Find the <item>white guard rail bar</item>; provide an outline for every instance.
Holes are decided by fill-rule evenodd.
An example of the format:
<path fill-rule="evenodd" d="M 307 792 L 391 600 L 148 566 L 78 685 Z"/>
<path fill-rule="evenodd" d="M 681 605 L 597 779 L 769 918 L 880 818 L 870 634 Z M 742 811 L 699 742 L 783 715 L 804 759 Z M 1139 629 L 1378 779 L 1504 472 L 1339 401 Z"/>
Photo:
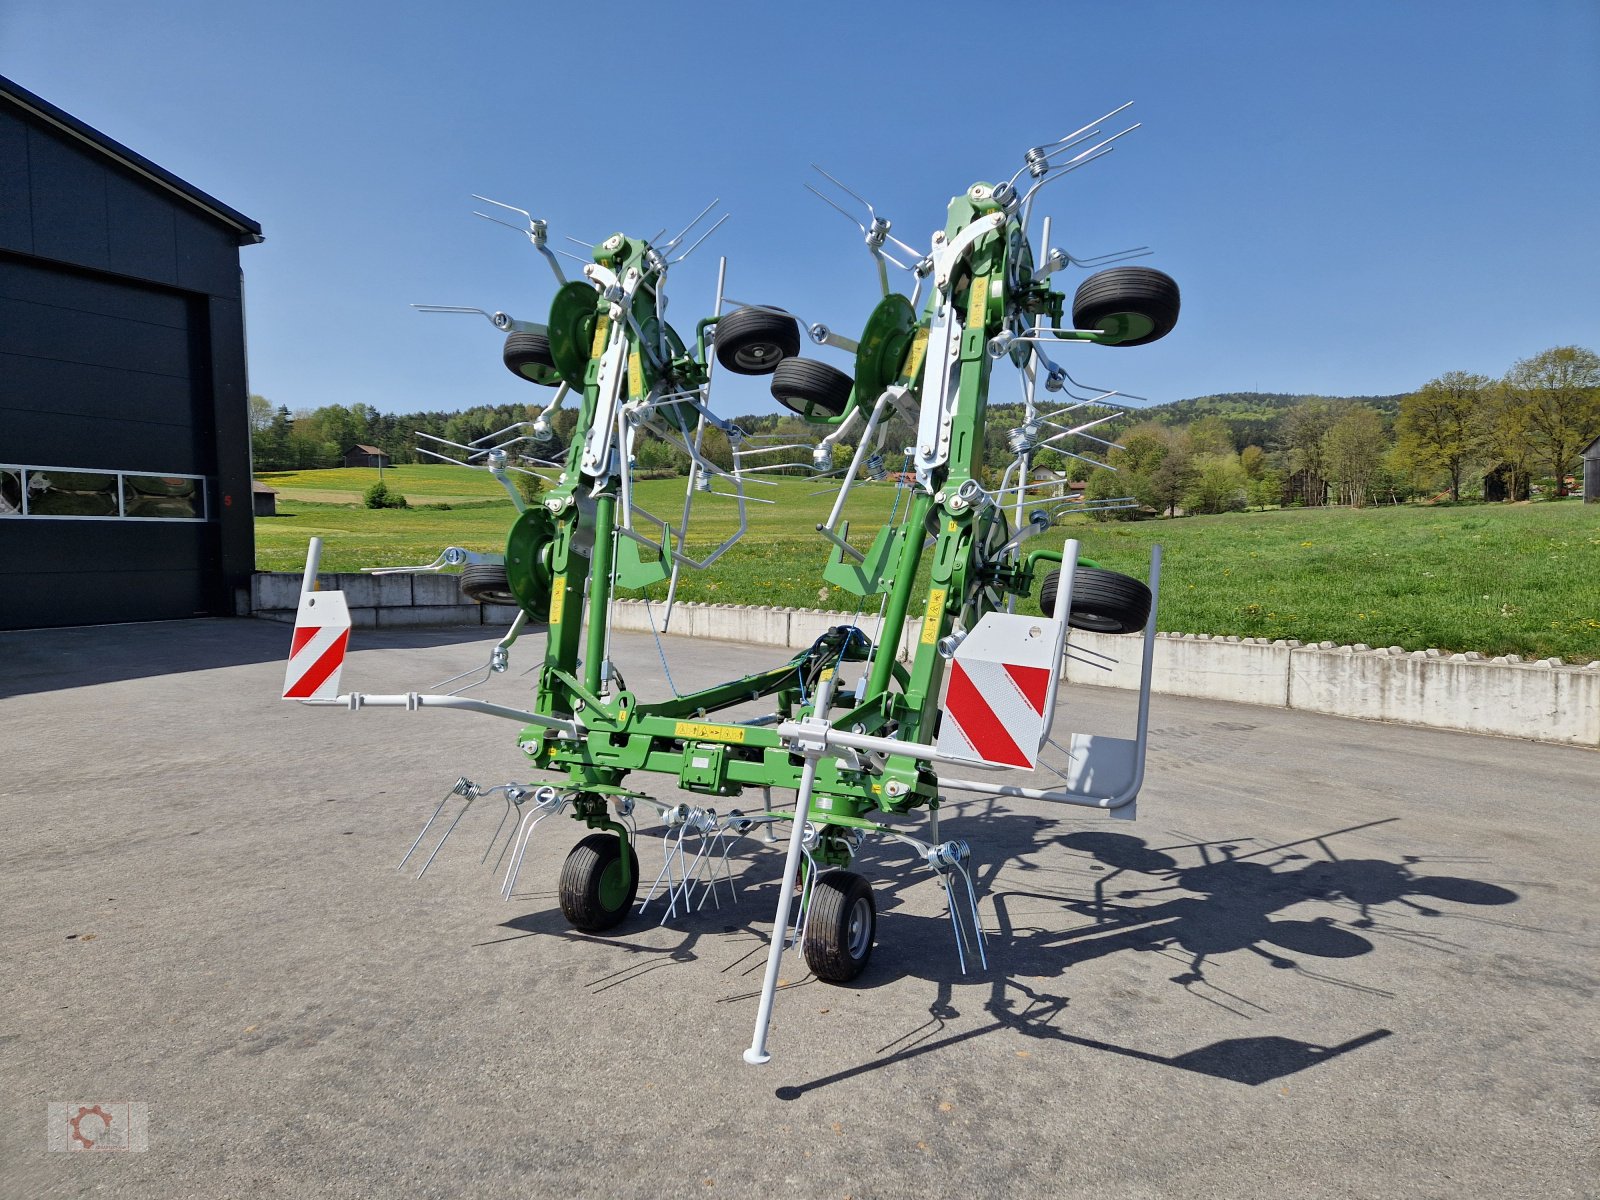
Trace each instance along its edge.
<path fill-rule="evenodd" d="M 577 724 L 573 721 L 556 718 L 466 697 L 412 692 L 404 694 L 387 695 L 348 693 L 329 699 L 310 699 L 301 702 L 310 705 L 347 707 L 351 712 L 366 707 L 398 707 L 413 711 L 427 707 L 450 708 L 483 713 L 555 730 L 563 738 L 574 739 L 579 736 Z"/>

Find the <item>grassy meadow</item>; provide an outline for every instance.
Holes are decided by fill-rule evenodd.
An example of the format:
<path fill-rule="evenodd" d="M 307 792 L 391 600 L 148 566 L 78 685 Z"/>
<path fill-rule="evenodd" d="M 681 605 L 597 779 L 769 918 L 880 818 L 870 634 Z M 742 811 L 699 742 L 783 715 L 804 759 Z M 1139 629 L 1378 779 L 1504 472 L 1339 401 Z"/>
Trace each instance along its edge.
<path fill-rule="evenodd" d="M 1046 536 L 1079 536 L 1086 556 L 1143 578 L 1152 543 L 1164 546 L 1159 626 L 1167 630 L 1505 654 L 1586 662 L 1600 656 L 1600 508 L 1572 500 L 1529 504 L 1276 511 L 1111 524 L 1082 521 Z M 261 570 L 300 570 L 309 536 L 324 537 L 324 570 L 429 562 L 445 545 L 500 550 L 515 511 L 497 484 L 484 473 L 444 465 L 386 468 L 384 481 L 409 497 L 411 509 L 373 511 L 360 506 L 361 493 L 378 477 L 372 468 L 262 474 L 262 481 L 279 490 L 279 518 L 257 520 L 257 564 Z M 810 530 L 827 515 L 835 491 L 814 481 L 783 479 L 757 491 L 777 504 L 749 504 L 749 533 L 707 572 L 684 572 L 679 594 L 683 599 L 856 610 L 858 599 L 820 582 L 828 547 Z M 703 551 L 737 527 L 736 505 L 726 498 L 698 496 L 690 552 Z M 861 545 L 892 511 L 896 489 L 886 484 L 857 486 L 847 511 Z M 682 506 L 683 479 L 641 482 L 635 502 L 676 524 Z"/>

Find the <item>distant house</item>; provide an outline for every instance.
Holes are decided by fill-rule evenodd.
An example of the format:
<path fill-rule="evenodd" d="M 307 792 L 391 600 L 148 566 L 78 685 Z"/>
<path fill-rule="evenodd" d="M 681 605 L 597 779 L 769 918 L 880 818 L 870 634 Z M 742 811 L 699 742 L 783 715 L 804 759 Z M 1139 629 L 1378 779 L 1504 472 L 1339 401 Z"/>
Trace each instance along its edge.
<path fill-rule="evenodd" d="M 1509 463 L 1499 463 L 1483 476 L 1484 500 L 1490 502 L 1524 501 L 1529 499 L 1531 482 L 1527 474 Z"/>
<path fill-rule="evenodd" d="M 1067 472 L 1042 467 L 1033 469 L 1030 474 L 1031 489 L 1029 495 L 1034 498 L 1051 497 L 1069 499 L 1082 499 L 1087 485 L 1085 480 L 1072 480 Z"/>
<path fill-rule="evenodd" d="M 257 517 L 269 517 L 276 516 L 276 501 L 277 491 L 256 480 L 252 480 L 253 515 Z"/>
<path fill-rule="evenodd" d="M 368 445 L 358 444 L 348 448 L 343 457 L 343 466 L 348 467 L 388 467 L 392 465 L 389 456 L 378 448 Z"/>
<path fill-rule="evenodd" d="M 1585 504 L 1600 502 L 1600 436 L 1586 446 L 1581 453 L 1583 464 L 1583 499 Z"/>

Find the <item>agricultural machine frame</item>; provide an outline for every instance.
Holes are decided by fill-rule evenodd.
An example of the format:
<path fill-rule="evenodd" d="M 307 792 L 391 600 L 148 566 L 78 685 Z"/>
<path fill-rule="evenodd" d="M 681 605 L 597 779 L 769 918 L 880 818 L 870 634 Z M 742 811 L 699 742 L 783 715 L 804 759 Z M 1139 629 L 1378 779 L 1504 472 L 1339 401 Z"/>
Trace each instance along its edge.
<path fill-rule="evenodd" d="M 1121 413 L 1118 393 L 1081 388 L 1044 350 L 1052 342 L 1143 345 L 1175 325 L 1179 291 L 1166 275 L 1140 267 L 1109 267 L 1083 281 L 1070 307 L 1050 276 L 1068 265 L 1100 267 L 1144 250 L 1083 260 L 1050 248 L 1036 261 L 1027 233 L 1034 200 L 1044 183 L 1106 154 L 1127 129 L 1064 159 L 1059 156 L 1100 134 L 1098 121 L 1048 147 L 1033 148 L 1010 181 L 974 184 L 949 202 L 945 224 L 923 253 L 898 240 L 870 204 L 825 175 L 866 209 L 862 229 L 884 293 L 857 340 L 808 324 L 812 340 L 848 353 L 850 372 L 798 355 L 801 323 L 783 309 L 747 304 L 725 313 L 721 271 L 716 306 L 687 342 L 666 322 L 665 276 L 683 234 L 661 246 L 619 233 L 594 246 L 580 280 L 567 282 L 534 218 L 524 231 L 561 281 L 544 324 L 484 313 L 504 333 L 506 366 L 559 394 L 532 430 L 492 445 L 447 446 L 498 477 L 519 507 L 501 561 L 452 548 L 428 567 L 463 564 L 479 598 L 512 601 L 520 613 L 491 656 L 490 670 L 504 670 L 512 645 L 530 622 L 548 626 L 544 654 L 526 710 L 452 695 L 337 693 L 337 671 L 309 686 L 291 663 L 287 695 L 347 707 L 458 707 L 519 721 L 519 745 L 533 767 L 561 782 L 483 790 L 463 778 L 440 804 L 405 858 L 411 858 L 452 797 L 463 802 L 432 855 L 476 798 L 503 793 L 512 826 L 504 891 L 509 898 L 533 827 L 562 810 L 591 830 L 569 854 L 558 889 L 563 913 L 580 930 L 611 929 L 632 909 L 640 886 L 635 807 L 653 806 L 668 828 L 664 864 L 644 902 L 660 894 L 671 913 L 716 887 L 732 840 L 789 821 L 790 837 L 749 1063 L 767 1061 L 767 1031 L 782 951 L 798 941 L 817 976 L 842 983 L 862 971 L 872 951 L 876 914 L 869 883 L 849 868 L 867 836 L 909 844 L 945 887 L 960 966 L 987 961 L 966 842 L 939 839 L 939 809 L 951 789 L 1058 800 L 1131 817 L 1143 772 L 1159 551 L 1152 558 L 1149 586 L 1078 559 L 1078 546 L 1027 548 L 1065 504 L 1039 497 L 1028 467 L 1037 448 L 1079 440 L 1111 446 L 1092 431 Z M 697 492 L 720 491 L 743 509 L 767 448 L 709 409 L 709 385 L 716 368 L 772 378 L 773 395 L 822 434 L 812 461 L 830 467 L 832 447 L 854 438 L 854 454 L 821 535 L 830 550 L 822 578 L 880 609 L 872 637 L 856 624 L 837 627 L 774 668 L 669 699 L 645 701 L 622 684 L 609 656 L 610 609 L 617 590 L 677 584 L 680 570 L 706 568 L 734 539 L 697 561 L 687 554 L 686 525 Z M 1071 735 L 1060 785 L 1043 789 L 940 775 L 941 768 L 1032 769 L 1050 735 L 1070 627 L 1145 635 L 1138 726 L 1134 739 Z M 892 519 L 857 546 L 840 514 L 858 477 L 884 478 L 884 431 L 896 413 L 916 428 Z M 675 526 L 642 510 L 631 487 L 635 439 L 649 433 L 675 442 L 691 459 L 683 519 Z M 992 372 L 1007 358 L 1022 371 L 1024 420 L 1006 436 L 1015 458 L 996 487 L 985 487 L 982 465 Z M 295 642 L 304 659 L 341 598 L 308 590 L 317 570 L 313 547 Z M 570 394 L 580 398 L 570 442 L 561 458 L 551 454 L 549 415 Z M 671 778 L 697 802 L 662 802 L 627 784 L 640 771 Z M 551 490 L 526 503 L 507 475 L 525 464 L 553 473 Z M 718 467 L 701 452 L 706 428 L 721 428 L 733 446 L 734 470 Z M 734 799 L 750 788 L 766 798 L 761 810 L 718 812 L 708 801 Z M 1011 612 L 1046 572 L 1043 619 Z M 914 836 L 897 817 L 927 809 L 928 837 Z M 1013 689 L 1008 706 L 983 700 L 990 677 Z M 759 699 L 773 710 L 752 720 L 723 715 Z M 913 276 L 910 297 L 890 288 L 889 264 Z M 772 790 L 795 790 L 794 810 L 773 807 Z"/>

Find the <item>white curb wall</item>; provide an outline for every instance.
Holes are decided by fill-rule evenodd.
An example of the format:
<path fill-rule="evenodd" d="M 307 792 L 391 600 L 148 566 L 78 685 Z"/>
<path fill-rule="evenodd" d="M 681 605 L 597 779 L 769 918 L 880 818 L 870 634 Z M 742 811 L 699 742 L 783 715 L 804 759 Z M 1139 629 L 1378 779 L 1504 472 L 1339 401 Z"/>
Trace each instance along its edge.
<path fill-rule="evenodd" d="M 1600 748 L 1600 660 L 1579 668 L 1551 659 L 1527 664 L 1514 656 L 1490 659 L 1475 653 L 1461 654 L 1278 640 L 1163 633 L 1154 640 L 1153 692 Z M 374 627 L 480 624 L 493 629 L 508 628 L 517 611 L 506 606 L 463 604 L 454 574 L 380 575 L 323 575 L 322 587 L 345 591 L 355 626 Z M 674 607 L 670 635 L 804 650 L 831 627 L 855 621 L 852 614 L 809 609 L 682 603 Z M 1139 685 L 1139 638 L 1073 631 L 1069 640 L 1068 683 L 1134 689 Z M 251 590 L 255 616 L 293 623 L 301 580 L 299 574 L 256 574 Z M 614 628 L 627 631 L 660 631 L 663 605 L 619 600 L 613 607 Z M 913 613 L 898 651 L 907 658 L 922 626 Z"/>

